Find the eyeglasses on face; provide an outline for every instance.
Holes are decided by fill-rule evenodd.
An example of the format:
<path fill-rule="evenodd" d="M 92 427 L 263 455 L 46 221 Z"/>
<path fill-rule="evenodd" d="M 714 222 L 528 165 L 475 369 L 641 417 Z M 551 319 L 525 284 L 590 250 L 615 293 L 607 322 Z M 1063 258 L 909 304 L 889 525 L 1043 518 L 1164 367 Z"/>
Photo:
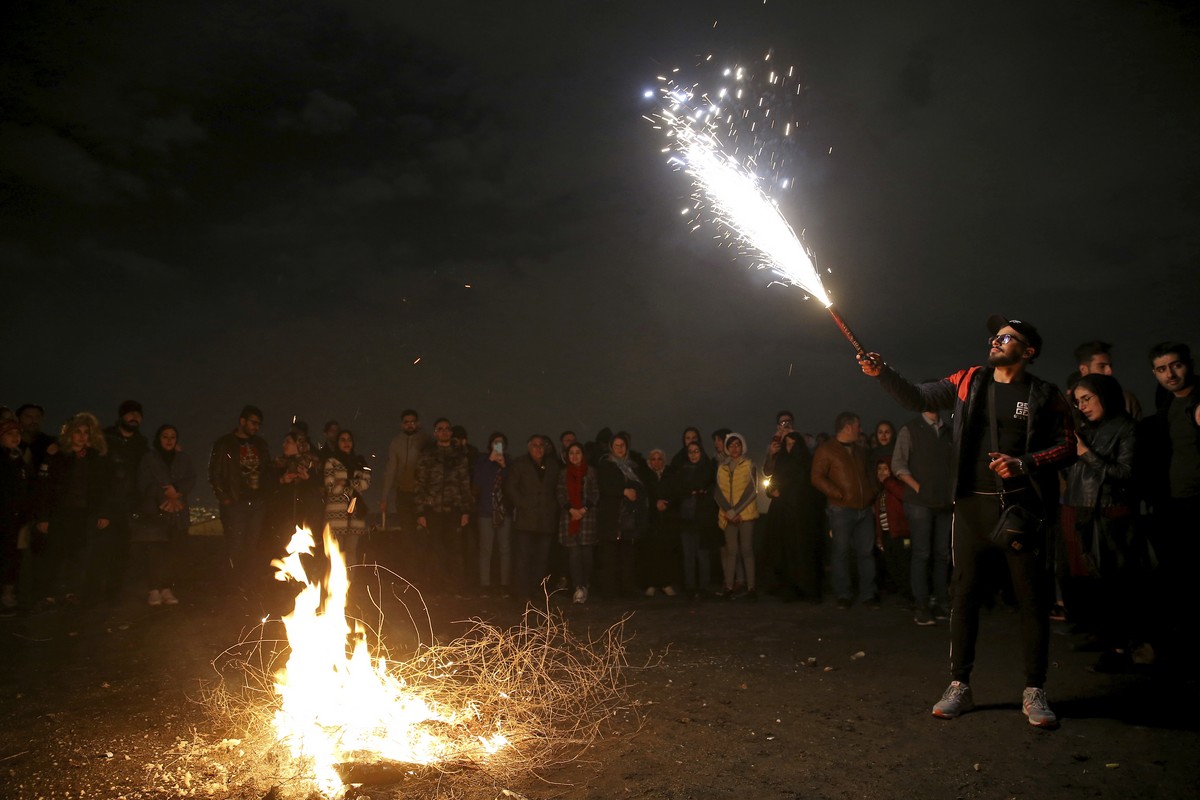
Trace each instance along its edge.
<path fill-rule="evenodd" d="M 1013 334 L 1006 333 L 992 336 L 988 338 L 988 343 L 993 346 L 1003 347 L 1015 340 L 1025 346 L 1029 346 L 1028 342 Z"/>

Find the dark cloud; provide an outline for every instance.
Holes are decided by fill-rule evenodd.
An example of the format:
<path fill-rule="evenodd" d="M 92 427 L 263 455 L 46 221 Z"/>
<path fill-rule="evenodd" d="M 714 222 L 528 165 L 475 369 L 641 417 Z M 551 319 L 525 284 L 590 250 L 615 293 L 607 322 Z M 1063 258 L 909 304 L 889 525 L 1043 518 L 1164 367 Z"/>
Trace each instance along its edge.
<path fill-rule="evenodd" d="M 91 154 L 79 143 L 43 126 L 28 126 L 0 124 L 0 173 L 6 173 L 12 181 L 82 205 L 109 205 L 128 199 L 141 199 L 147 196 L 147 186 L 142 178 L 114 165 L 106 164 Z"/>
<path fill-rule="evenodd" d="M 321 135 L 342 133 L 348 130 L 359 113 L 351 103 L 333 97 L 318 89 L 314 89 L 309 93 L 302 109 L 297 112 L 286 110 L 280 112 L 277 123 L 282 130 L 298 130 L 315 135 Z"/>
<path fill-rule="evenodd" d="M 132 251 L 108 248 L 90 240 L 85 240 L 79 245 L 78 260 L 81 264 L 93 267 L 93 274 L 105 280 L 114 279 L 128 286 L 144 287 L 152 291 L 154 287 L 172 281 L 182 275 L 180 270 L 157 259 Z"/>
<path fill-rule="evenodd" d="M 143 124 L 142 132 L 137 141 L 142 146 L 164 154 L 176 149 L 183 150 L 207 139 L 207 132 L 193 121 L 191 109 L 181 108 L 168 117 L 151 117 L 146 119 Z"/>

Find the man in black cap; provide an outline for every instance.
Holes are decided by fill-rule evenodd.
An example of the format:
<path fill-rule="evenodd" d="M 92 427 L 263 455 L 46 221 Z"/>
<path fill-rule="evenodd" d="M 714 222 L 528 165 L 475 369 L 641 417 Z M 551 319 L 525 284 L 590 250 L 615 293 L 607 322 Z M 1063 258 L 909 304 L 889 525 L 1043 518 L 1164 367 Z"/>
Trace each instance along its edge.
<path fill-rule="evenodd" d="M 980 566 L 992 553 L 1004 556 L 1020 606 L 1025 679 L 1022 708 L 1031 725 L 1056 728 L 1058 719 L 1047 703 L 1044 687 L 1048 663 L 1050 585 L 1047 574 L 1047 542 L 1057 504 L 1057 471 L 1075 457 L 1074 429 L 1066 400 L 1055 386 L 1029 373 L 1027 367 L 1042 351 L 1042 339 L 1033 324 L 995 314 L 987 320 L 989 353 L 986 366 L 973 366 L 936 381 L 913 385 L 885 364 L 877 352 L 858 357 L 864 374 L 879 378 L 885 390 L 902 405 L 914 411 L 953 410 L 953 443 L 952 496 L 955 502 L 952 547 L 954 569 L 951 621 L 951 683 L 933 709 L 933 716 L 951 720 L 975 706 L 969 681 L 974 662 L 980 607 L 989 590 L 981 580 Z M 1014 507 L 1024 512 L 1025 524 L 1021 527 L 1005 510 Z"/>
<path fill-rule="evenodd" d="M 116 423 L 104 430 L 110 466 L 110 486 L 109 507 L 111 514 L 110 525 L 103 531 L 104 537 L 99 552 L 93 554 L 89 569 L 92 573 L 89 578 L 91 594 L 96 590 L 107 601 L 115 601 L 121 590 L 129 556 L 131 515 L 137 508 L 138 495 L 137 476 L 141 460 L 149 448 L 146 437 L 139 431 L 143 416 L 143 406 L 137 400 L 125 400 L 118 408 Z"/>

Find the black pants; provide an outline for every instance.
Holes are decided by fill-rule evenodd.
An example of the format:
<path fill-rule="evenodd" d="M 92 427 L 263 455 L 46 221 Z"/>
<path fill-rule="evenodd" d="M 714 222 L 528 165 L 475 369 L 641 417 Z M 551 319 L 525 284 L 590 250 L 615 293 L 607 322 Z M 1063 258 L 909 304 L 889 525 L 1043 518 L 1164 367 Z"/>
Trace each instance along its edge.
<path fill-rule="evenodd" d="M 952 535 L 953 571 L 952 585 L 953 603 L 951 618 L 951 678 L 968 684 L 974 664 L 981 606 L 999 587 L 986 585 L 987 561 L 991 558 L 1002 558 L 1006 563 L 1019 607 L 1026 687 L 1044 687 L 1048 663 L 1050 586 L 1046 556 L 1046 522 L 1039 534 L 1030 538 L 1019 551 L 992 542 L 989 535 L 999 518 L 1001 502 L 997 496 L 971 495 L 958 499 L 955 506 Z"/>
<path fill-rule="evenodd" d="M 554 533 L 532 531 L 513 528 L 513 560 L 514 576 L 513 595 L 520 601 L 530 601 L 537 605 L 544 604 L 546 597 L 546 591 L 553 591 L 553 586 L 543 588 L 542 583 L 549 571 L 551 547 L 555 537 Z"/>
<path fill-rule="evenodd" d="M 1186 657 L 1189 643 L 1194 637 L 1194 599 L 1195 571 L 1200 552 L 1200 495 L 1164 500 L 1157 502 L 1151 528 L 1152 536 L 1151 540 L 1158 564 L 1154 577 L 1156 592 L 1162 607 L 1155 624 L 1160 629 L 1154 635 L 1156 650 L 1161 644 L 1170 657 Z"/>
<path fill-rule="evenodd" d="M 372 533 L 367 548 L 367 560 L 377 564 L 409 580 L 418 581 L 434 566 L 435 560 L 430 552 L 432 540 L 427 529 L 417 527 L 417 508 L 414 493 L 396 490 L 388 513 L 385 529 Z"/>
<path fill-rule="evenodd" d="M 129 514 L 123 511 L 115 511 L 110 514 L 109 526 L 96 539 L 96 547 L 92 556 L 93 561 L 89 566 L 86 593 L 92 597 L 112 601 L 117 599 L 123 587 L 125 574 L 128 567 L 130 548 Z"/>
<path fill-rule="evenodd" d="M 435 591 L 452 592 L 461 592 L 465 585 L 464 531 L 460 524 L 462 515 L 458 512 L 430 512 L 425 515 L 431 544 L 433 548 L 433 561 L 427 573 L 432 580 L 432 587 Z"/>
<path fill-rule="evenodd" d="M 596 572 L 593 581 L 603 598 L 630 597 L 638 595 L 636 579 L 636 552 L 634 542 L 630 537 L 612 540 L 601 540 L 597 545 L 595 556 L 596 560 Z"/>
<path fill-rule="evenodd" d="M 93 571 L 91 554 L 103 548 L 100 539 L 103 533 L 96 527 L 97 515 L 91 508 L 58 508 L 51 514 L 48 533 L 33 532 L 32 544 L 34 555 L 34 576 L 37 596 L 42 599 L 66 594 L 85 594 L 88 574 Z"/>
<path fill-rule="evenodd" d="M 665 524 L 660 523 L 649 527 L 637 542 L 635 557 L 638 569 L 638 581 L 641 587 L 661 588 L 678 584 L 680 559 L 678 534 L 672 530 L 668 530 Z"/>

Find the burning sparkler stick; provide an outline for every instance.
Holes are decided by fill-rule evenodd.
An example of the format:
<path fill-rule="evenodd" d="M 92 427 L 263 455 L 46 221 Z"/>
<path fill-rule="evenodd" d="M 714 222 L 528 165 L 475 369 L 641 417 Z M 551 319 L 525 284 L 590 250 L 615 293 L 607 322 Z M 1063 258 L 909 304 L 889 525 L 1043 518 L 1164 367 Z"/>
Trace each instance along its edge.
<path fill-rule="evenodd" d="M 866 352 L 824 289 L 812 257 L 775 202 L 763 188 L 763 179 L 755 172 L 761 162 L 770 167 L 772 185 L 784 190 L 790 182 L 779 177 L 779 170 L 785 162 L 779 142 L 780 127 L 785 140 L 797 126 L 778 113 L 772 118 L 768 96 L 791 97 L 788 84 L 795 71 L 765 70 L 769 88 L 747 105 L 747 85 L 754 74 L 741 66 L 724 72 L 735 88 L 721 88 L 712 95 L 677 83 L 674 79 L 660 76 L 663 105 L 650 121 L 670 138 L 664 152 L 670 153 L 669 162 L 692 178 L 695 219 L 706 219 L 715 224 L 725 238 L 737 246 L 739 254 L 749 257 L 756 268 L 771 270 L 783 284 L 800 287 L 821 302 L 861 358 Z M 751 139 L 747 154 L 743 154 L 743 138 Z M 750 108 L 761 109 L 752 116 Z"/>
<path fill-rule="evenodd" d="M 855 335 L 839 312 L 833 305 L 829 305 L 827 309 L 840 330 L 855 349 L 857 354 L 860 358 L 866 356 L 867 352 L 860 343 Z"/>

